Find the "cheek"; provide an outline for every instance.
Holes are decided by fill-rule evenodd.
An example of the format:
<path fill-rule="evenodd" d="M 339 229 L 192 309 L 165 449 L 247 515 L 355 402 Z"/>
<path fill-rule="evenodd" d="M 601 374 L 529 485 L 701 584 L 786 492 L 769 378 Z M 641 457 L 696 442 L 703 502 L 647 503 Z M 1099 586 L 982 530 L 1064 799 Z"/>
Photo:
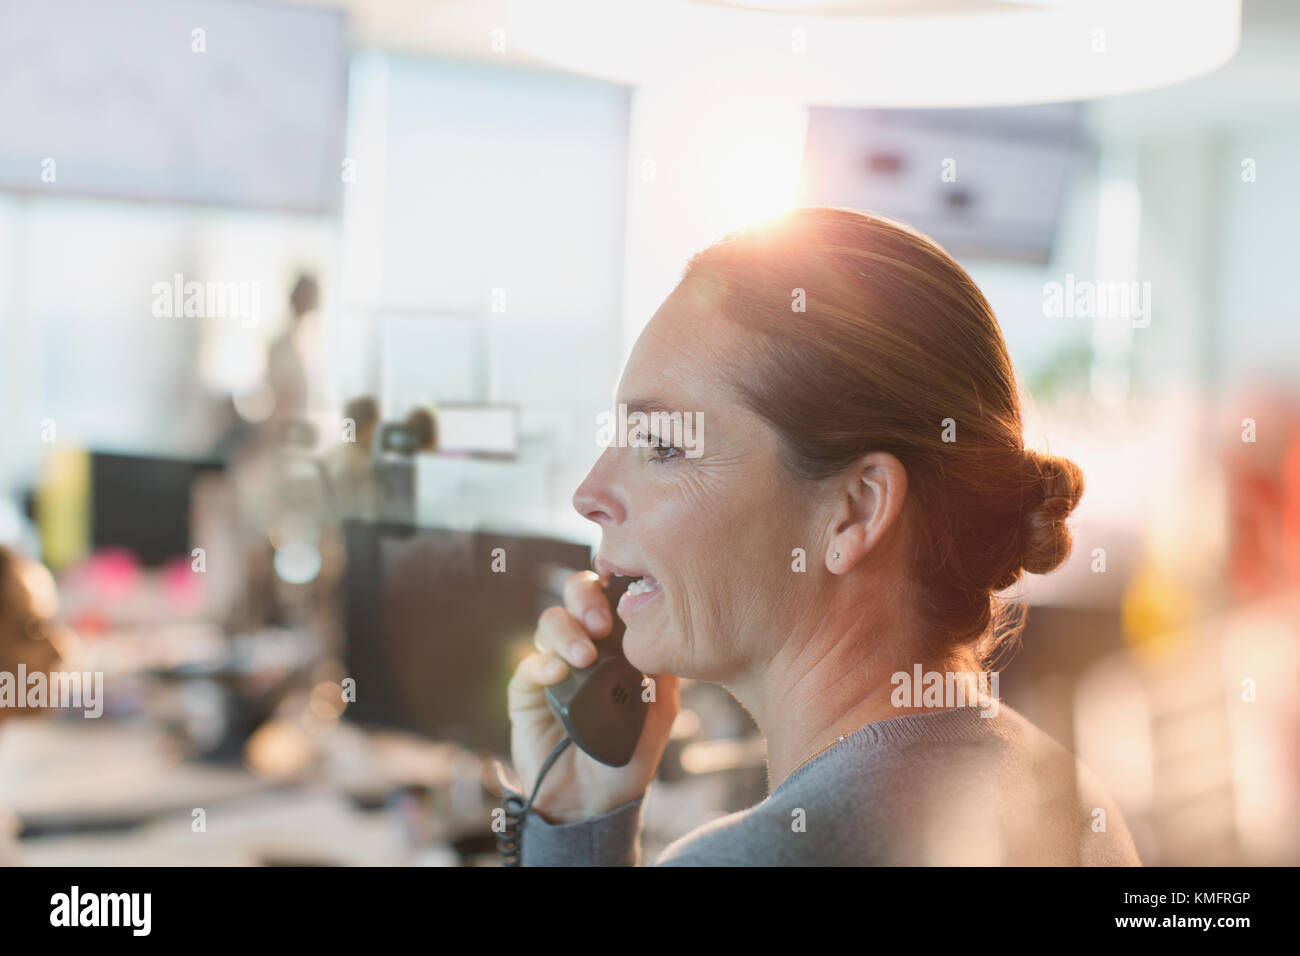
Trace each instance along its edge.
<path fill-rule="evenodd" d="M 716 546 L 718 507 L 712 496 L 684 484 L 676 487 L 648 489 L 634 525 L 637 544 L 652 569 L 657 568 L 663 573 L 661 579 L 666 583 L 674 580 L 684 570 L 690 569 Z"/>
<path fill-rule="evenodd" d="M 722 490 L 695 485 L 667 490 L 659 487 L 640 509 L 636 532 L 637 545 L 643 558 L 664 587 L 661 606 L 640 625 L 635 621 L 628 628 L 625 647 L 629 661 L 647 673 L 664 672 L 705 680 L 726 671 L 730 656 L 730 632 L 738 612 L 730 606 L 736 595 L 747 591 L 742 582 L 746 573 L 744 553 L 756 531 L 740 499 L 741 489 Z"/>
<path fill-rule="evenodd" d="M 717 531 L 714 526 L 716 508 L 710 506 L 705 496 L 679 486 L 655 484 L 643 489 L 640 502 L 632 499 L 629 510 L 637 516 L 631 528 L 635 551 L 665 589 L 652 612 L 648 607 L 644 617 L 633 617 L 625 638 L 625 653 L 631 663 L 646 672 L 682 673 L 691 669 L 689 657 L 698 650 L 694 635 L 698 632 L 702 615 L 707 616 L 712 599 L 711 577 L 716 576 Z"/>
<path fill-rule="evenodd" d="M 727 672 L 750 644 L 740 637 L 766 625 L 766 601 L 778 590 L 772 577 L 788 567 L 790 548 L 806 542 L 787 543 L 795 537 L 791 498 L 754 459 L 723 460 L 718 456 L 704 466 L 687 465 L 672 473 L 650 465 L 637 477 L 639 485 L 630 499 L 631 529 L 639 555 L 664 586 L 661 606 L 641 624 L 629 625 L 627 643 L 629 661 L 645 670 L 657 670 L 706 679 Z"/>
<path fill-rule="evenodd" d="M 716 550 L 707 518 L 693 502 L 679 498 L 666 498 L 658 501 L 644 513 L 644 525 L 638 537 L 642 553 L 649 567 L 659 580 L 664 591 L 654 616 L 661 626 L 666 625 L 674 632 L 670 639 L 674 643 L 690 642 L 693 621 L 710 605 L 711 581 L 716 572 L 710 557 Z"/>

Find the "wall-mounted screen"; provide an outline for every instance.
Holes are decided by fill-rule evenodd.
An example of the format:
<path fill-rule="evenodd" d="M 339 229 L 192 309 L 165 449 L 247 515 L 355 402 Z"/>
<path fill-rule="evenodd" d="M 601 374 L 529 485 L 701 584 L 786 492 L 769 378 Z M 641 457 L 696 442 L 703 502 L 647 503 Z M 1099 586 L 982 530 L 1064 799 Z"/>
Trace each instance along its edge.
<path fill-rule="evenodd" d="M 3 0 L 0 13 L 0 189 L 35 194 L 93 196 L 323 212 L 337 209 L 341 188 L 347 81 L 346 20 L 338 10 L 237 0 Z"/>

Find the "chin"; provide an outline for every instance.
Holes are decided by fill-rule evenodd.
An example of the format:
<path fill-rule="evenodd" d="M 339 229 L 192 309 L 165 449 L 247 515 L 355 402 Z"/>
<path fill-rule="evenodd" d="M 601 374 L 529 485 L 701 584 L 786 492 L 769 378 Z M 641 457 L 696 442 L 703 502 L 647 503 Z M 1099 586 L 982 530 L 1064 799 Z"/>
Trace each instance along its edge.
<path fill-rule="evenodd" d="M 630 629 L 624 635 L 623 652 L 628 662 L 645 674 L 662 673 L 673 673 L 673 666 L 662 648 L 654 640 L 642 641 Z"/>

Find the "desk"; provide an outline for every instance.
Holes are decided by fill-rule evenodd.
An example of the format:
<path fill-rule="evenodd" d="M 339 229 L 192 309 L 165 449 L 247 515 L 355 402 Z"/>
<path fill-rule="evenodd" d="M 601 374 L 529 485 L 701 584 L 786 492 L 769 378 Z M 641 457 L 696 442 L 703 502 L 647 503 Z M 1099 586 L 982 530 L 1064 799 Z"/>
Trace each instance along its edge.
<path fill-rule="evenodd" d="M 460 866 L 460 857 L 449 844 L 437 844 L 413 853 L 399 821 L 385 811 L 361 812 L 341 795 L 322 789 L 290 789 L 241 798 L 206 808 L 205 832 L 193 832 L 190 812 L 171 813 L 141 828 L 121 832 L 68 835 L 21 841 L 20 852 L 24 864 L 42 866 L 254 866 L 271 864 L 369 866 L 423 865 Z"/>
<path fill-rule="evenodd" d="M 240 866 L 273 863 L 356 865 L 460 865 L 459 856 L 437 831 L 453 831 L 450 820 L 438 820 L 433 841 L 415 847 L 402 817 L 391 809 L 363 810 L 347 794 L 370 790 L 379 793 L 405 781 L 435 786 L 448 780 L 448 768 L 466 755 L 446 745 L 367 734 L 352 726 L 341 727 L 322 764 L 310 775 L 284 781 L 266 780 L 243 768 L 214 766 L 187 761 L 163 732 L 145 722 L 34 719 L 6 721 L 0 729 L 0 802 L 23 822 L 26 836 L 19 844 L 21 861 L 41 866 L 156 865 Z M 466 805 L 461 786 L 459 816 L 486 824 L 488 809 Z M 205 831 L 193 831 L 193 809 L 203 808 Z"/>

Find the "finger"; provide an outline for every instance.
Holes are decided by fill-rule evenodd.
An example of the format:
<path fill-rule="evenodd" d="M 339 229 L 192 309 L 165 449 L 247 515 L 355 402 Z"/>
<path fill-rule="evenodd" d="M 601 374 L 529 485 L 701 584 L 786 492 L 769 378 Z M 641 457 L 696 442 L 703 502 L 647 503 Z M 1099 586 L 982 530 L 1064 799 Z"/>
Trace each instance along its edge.
<path fill-rule="evenodd" d="M 532 654 L 525 658 L 516 669 L 507 686 L 507 696 L 508 708 L 512 711 L 526 710 L 545 704 L 544 688 L 562 680 L 567 676 L 568 668 L 562 660 L 550 654 Z"/>
<path fill-rule="evenodd" d="M 586 667 L 595 662 L 597 654 L 595 645 L 582 625 L 564 608 L 556 606 L 547 609 L 540 615 L 533 645 L 546 653 L 554 654 L 577 667 Z"/>
<path fill-rule="evenodd" d="M 590 635 L 597 638 L 608 636 L 613 622 L 608 600 L 605 596 L 599 576 L 593 571 L 583 571 L 570 576 L 566 581 L 563 590 L 564 608 L 576 618 L 582 621 Z"/>

